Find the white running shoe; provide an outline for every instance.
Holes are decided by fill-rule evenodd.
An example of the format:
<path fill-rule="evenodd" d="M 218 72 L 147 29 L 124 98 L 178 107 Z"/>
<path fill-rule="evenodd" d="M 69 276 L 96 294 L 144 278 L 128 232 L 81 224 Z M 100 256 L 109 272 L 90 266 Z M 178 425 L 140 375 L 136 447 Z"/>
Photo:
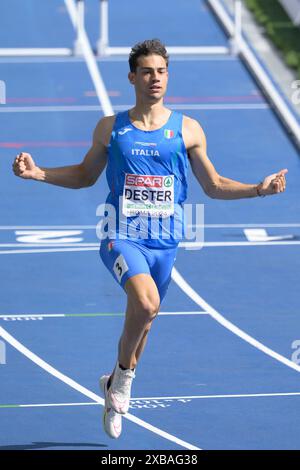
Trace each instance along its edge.
<path fill-rule="evenodd" d="M 135 373 L 130 369 L 123 370 L 119 367 L 119 363 L 117 363 L 114 373 L 111 385 L 108 391 L 108 396 L 111 406 L 117 413 L 122 414 L 126 414 L 129 408 L 129 404 L 131 392 L 131 387 L 133 378 L 135 377 Z"/>
<path fill-rule="evenodd" d="M 110 401 L 108 396 L 109 390 L 107 390 L 107 385 L 110 375 L 105 375 L 100 378 L 100 388 L 104 397 L 105 403 L 103 413 L 103 426 L 106 433 L 110 438 L 117 439 L 121 435 L 122 429 L 122 416 L 114 410 L 111 406 Z"/>

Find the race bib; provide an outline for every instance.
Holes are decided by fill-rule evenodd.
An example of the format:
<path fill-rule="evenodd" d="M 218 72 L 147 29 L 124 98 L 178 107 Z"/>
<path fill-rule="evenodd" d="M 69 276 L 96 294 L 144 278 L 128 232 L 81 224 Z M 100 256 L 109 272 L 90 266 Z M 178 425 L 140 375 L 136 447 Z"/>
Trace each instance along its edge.
<path fill-rule="evenodd" d="M 125 178 L 123 194 L 123 202 L 122 209 L 123 215 L 127 217 L 141 215 L 149 215 L 153 217 L 161 217 L 165 218 L 174 214 L 174 175 L 167 175 L 163 176 L 155 175 L 148 175 L 126 174 Z"/>
<path fill-rule="evenodd" d="M 123 276 L 128 270 L 129 269 L 124 257 L 122 254 L 120 254 L 115 261 L 114 265 L 113 266 L 113 270 L 118 280 L 120 283 Z"/>

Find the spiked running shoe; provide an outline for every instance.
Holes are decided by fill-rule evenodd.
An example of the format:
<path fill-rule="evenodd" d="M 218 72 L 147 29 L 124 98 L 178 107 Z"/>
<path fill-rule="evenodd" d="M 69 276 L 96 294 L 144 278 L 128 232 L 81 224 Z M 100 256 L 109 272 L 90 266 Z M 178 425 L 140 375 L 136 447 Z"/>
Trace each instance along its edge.
<path fill-rule="evenodd" d="M 103 413 L 103 427 L 106 433 L 110 438 L 117 439 L 121 435 L 122 429 L 122 416 L 114 410 L 111 406 L 110 401 L 108 395 L 107 385 L 110 375 L 105 375 L 100 378 L 100 388 L 104 397 L 105 401 Z"/>

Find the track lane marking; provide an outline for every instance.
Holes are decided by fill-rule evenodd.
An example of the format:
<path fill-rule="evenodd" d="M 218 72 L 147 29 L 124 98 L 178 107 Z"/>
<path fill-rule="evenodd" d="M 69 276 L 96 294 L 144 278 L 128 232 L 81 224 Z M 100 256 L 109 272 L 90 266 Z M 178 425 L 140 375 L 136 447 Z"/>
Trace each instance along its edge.
<path fill-rule="evenodd" d="M 93 313 L 71 314 L 19 314 L 21 315 L 15 314 L 1 314 L 0 319 L 8 320 L 27 319 L 57 318 L 82 318 L 91 317 L 112 317 L 121 316 L 121 317 L 125 316 L 125 313 L 118 312 L 118 313 L 103 312 L 99 313 Z M 209 315 L 209 313 L 204 311 L 178 311 L 174 312 L 159 312 L 158 316 L 183 316 L 187 315 L 191 316 L 200 315 Z"/>
<path fill-rule="evenodd" d="M 175 267 L 173 267 L 172 274 L 172 279 L 185 294 L 199 306 L 210 314 L 212 318 L 228 330 L 243 340 L 262 352 L 283 364 L 293 369 L 298 372 L 300 372 L 300 365 L 297 364 L 273 350 L 249 335 L 224 317 L 201 297 L 188 283 Z"/>
<path fill-rule="evenodd" d="M 51 375 L 55 377 L 69 386 L 73 389 L 86 396 L 98 404 L 104 405 L 104 400 L 100 396 L 89 390 L 53 367 L 31 351 L 22 344 L 15 338 L 7 332 L 4 328 L 0 326 L 0 336 L 8 343 L 26 357 Z M 151 432 L 184 448 L 191 450 L 201 450 L 201 449 L 166 432 L 128 413 L 123 417 Z"/>
<path fill-rule="evenodd" d="M 223 399 L 246 398 L 258 398 L 281 397 L 295 397 L 300 396 L 300 392 L 278 392 L 276 393 L 267 393 L 245 394 L 211 395 L 189 396 L 185 396 L 155 397 L 151 397 L 131 398 L 129 403 L 135 404 L 135 402 L 144 401 L 157 401 L 184 400 L 207 399 Z M 43 404 L 39 403 L 35 404 L 4 404 L 0 405 L 0 409 L 13 408 L 57 407 L 70 406 L 100 406 L 100 403 L 92 402 L 77 402 L 73 403 L 49 403 Z"/>

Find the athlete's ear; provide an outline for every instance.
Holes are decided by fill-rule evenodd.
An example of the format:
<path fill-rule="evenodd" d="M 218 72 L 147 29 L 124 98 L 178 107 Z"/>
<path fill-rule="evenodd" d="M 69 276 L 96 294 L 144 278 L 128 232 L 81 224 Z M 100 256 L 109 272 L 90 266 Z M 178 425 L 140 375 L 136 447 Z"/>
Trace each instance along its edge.
<path fill-rule="evenodd" d="M 134 85 L 135 83 L 135 73 L 133 72 L 129 72 L 128 74 L 128 78 L 131 84 Z"/>

